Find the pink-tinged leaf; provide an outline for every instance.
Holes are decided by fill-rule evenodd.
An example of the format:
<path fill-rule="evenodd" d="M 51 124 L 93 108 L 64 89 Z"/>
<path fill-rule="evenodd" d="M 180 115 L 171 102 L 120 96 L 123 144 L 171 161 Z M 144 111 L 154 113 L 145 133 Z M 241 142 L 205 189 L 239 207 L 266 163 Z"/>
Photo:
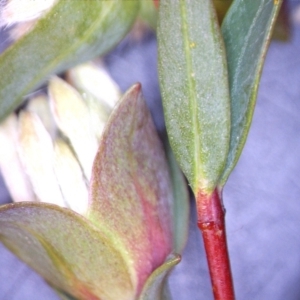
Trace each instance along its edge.
<path fill-rule="evenodd" d="M 0 239 L 8 248 L 45 278 L 50 285 L 71 295 L 79 300 L 110 300 L 119 299 L 130 300 L 134 299 L 134 287 L 125 263 L 120 253 L 112 244 L 111 240 L 96 228 L 83 217 L 69 210 L 51 204 L 22 202 L 22 203 L 4 205 L 0 209 Z"/>
<path fill-rule="evenodd" d="M 100 146 L 94 162 L 90 190 L 90 210 L 87 217 L 101 228 L 105 228 L 107 235 L 119 236 L 113 241 L 121 249 L 135 282 L 138 295 L 148 276 L 158 267 L 162 265 L 172 250 L 173 237 L 172 226 L 172 192 L 167 163 L 161 142 L 158 137 L 149 112 L 141 93 L 141 88 L 139 83 L 130 89 L 124 96 L 112 114 L 104 131 Z"/>

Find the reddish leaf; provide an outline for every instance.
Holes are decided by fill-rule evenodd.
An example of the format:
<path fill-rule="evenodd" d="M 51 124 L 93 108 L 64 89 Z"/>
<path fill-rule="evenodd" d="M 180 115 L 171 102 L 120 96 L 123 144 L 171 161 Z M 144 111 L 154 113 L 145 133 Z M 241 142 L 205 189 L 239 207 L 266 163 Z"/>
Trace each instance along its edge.
<path fill-rule="evenodd" d="M 103 135 L 102 141 L 94 162 L 90 191 L 90 210 L 88 216 L 98 227 L 105 228 L 108 235 L 113 235 L 115 244 L 122 252 L 135 279 L 139 293 L 148 276 L 158 267 L 163 264 L 172 249 L 173 235 L 171 228 L 172 212 L 171 207 L 172 193 L 167 163 L 161 142 L 158 137 L 149 112 L 142 97 L 140 84 L 136 84 L 128 91 L 112 114 Z"/>

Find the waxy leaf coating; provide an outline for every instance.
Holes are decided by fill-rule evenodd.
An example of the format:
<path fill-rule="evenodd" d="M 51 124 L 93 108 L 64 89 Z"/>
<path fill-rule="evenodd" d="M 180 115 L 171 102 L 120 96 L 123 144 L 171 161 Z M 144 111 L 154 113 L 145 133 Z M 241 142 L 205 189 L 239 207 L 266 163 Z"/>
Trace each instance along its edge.
<path fill-rule="evenodd" d="M 254 110 L 260 78 L 264 61 L 271 37 L 272 32 L 282 1 L 266 0 L 253 0 L 249 1 L 239 0 L 235 0 L 229 10 L 222 24 L 222 32 L 226 48 L 231 98 L 231 127 L 230 148 L 224 172 L 220 181 L 223 186 L 239 158 L 247 138 Z"/>
<path fill-rule="evenodd" d="M 17 41 L 0 56 L 0 121 L 20 104 L 24 96 L 45 81 L 48 75 L 64 71 L 74 65 L 91 59 L 97 56 L 105 53 L 118 43 L 130 29 L 138 11 L 139 1 L 133 0 L 127 0 L 103 1 L 99 0 L 87 1 L 61 0 L 49 11 L 46 16 L 40 19 L 32 31 Z"/>
<path fill-rule="evenodd" d="M 230 105 L 227 69 L 224 46 L 212 2 L 208 0 L 160 0 L 158 32 L 159 74 L 167 129 L 171 145 L 177 160 L 195 193 L 200 189 L 209 193 L 215 188 L 222 173 L 227 156 L 230 136 Z"/>

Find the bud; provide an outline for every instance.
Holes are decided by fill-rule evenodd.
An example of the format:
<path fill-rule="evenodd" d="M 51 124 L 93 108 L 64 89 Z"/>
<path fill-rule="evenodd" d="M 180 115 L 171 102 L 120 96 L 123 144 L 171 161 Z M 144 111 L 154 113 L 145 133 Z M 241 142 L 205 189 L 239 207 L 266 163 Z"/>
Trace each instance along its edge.
<path fill-rule="evenodd" d="M 18 143 L 20 158 L 25 170 L 31 181 L 34 192 L 39 200 L 44 202 L 53 203 L 62 206 L 66 206 L 66 205 L 60 191 L 59 185 L 55 177 L 54 168 L 53 170 L 54 157 L 53 144 L 50 136 L 41 122 L 37 115 L 29 112 L 21 112 L 19 119 L 19 138 Z"/>
<path fill-rule="evenodd" d="M 17 118 L 15 114 L 12 114 L 1 124 L 0 129 L 0 163 L 1 171 L 8 189 L 12 198 L 15 202 L 28 201 L 35 201 L 35 196 L 33 192 L 31 183 L 27 175 L 24 171 L 24 168 L 20 160 L 18 152 L 18 129 L 17 131 L 18 123 Z"/>
<path fill-rule="evenodd" d="M 67 71 L 66 76 L 67 81 L 79 91 L 84 99 L 88 110 L 90 122 L 98 141 L 100 140 L 103 129 L 103 124 L 105 124 L 113 108 L 121 96 L 121 92 L 115 82 L 112 81 L 110 76 L 101 63 L 97 69 L 92 63 L 87 63 L 85 64 L 74 68 Z M 101 106 L 97 105 L 100 101 Z"/>
<path fill-rule="evenodd" d="M 69 140 L 79 161 L 80 161 L 86 178 L 90 179 L 92 165 L 98 146 L 97 138 L 93 130 L 93 127 L 90 121 L 89 111 L 87 106 L 80 94 L 75 89 L 58 77 L 53 77 L 50 81 L 48 90 L 50 103 L 56 123 L 61 131 Z"/>

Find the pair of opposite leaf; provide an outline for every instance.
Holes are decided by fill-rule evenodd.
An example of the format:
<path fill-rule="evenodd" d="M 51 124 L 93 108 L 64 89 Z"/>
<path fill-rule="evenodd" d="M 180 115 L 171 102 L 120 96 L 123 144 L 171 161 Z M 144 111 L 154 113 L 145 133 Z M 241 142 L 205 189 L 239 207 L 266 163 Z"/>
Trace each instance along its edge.
<path fill-rule="evenodd" d="M 165 284 L 166 276 L 171 268 L 181 260 L 179 254 L 183 248 L 187 231 L 188 209 L 187 193 L 182 176 L 169 154 L 170 165 L 173 172 L 171 181 L 168 164 L 162 145 L 155 130 L 150 114 L 142 97 L 140 85 L 135 85 L 125 94 L 111 114 L 104 130 L 94 162 L 90 181 L 84 163 L 72 134 L 67 131 L 71 117 L 83 127 L 84 121 L 76 116 L 77 99 L 74 90 L 60 79 L 53 78 L 50 82 L 49 93 L 56 121 L 61 131 L 69 140 L 88 182 L 89 199 L 80 199 L 87 209 L 80 208 L 81 215 L 69 209 L 39 202 L 23 202 L 1 206 L 0 211 L 0 238 L 4 244 L 45 278 L 49 284 L 62 293 L 66 293 L 78 299 L 168 299 L 167 288 Z M 29 140 L 41 138 L 38 127 L 33 123 L 38 113 L 21 111 L 20 127 L 21 131 L 20 148 L 32 146 Z M 66 206 L 73 207 L 72 199 L 65 198 Z M 37 197 L 44 194 L 34 188 L 38 186 L 33 183 L 34 191 Z M 27 133 L 21 132 L 27 118 L 30 118 L 26 125 Z M 20 154 L 26 157 L 26 149 L 19 149 Z M 75 193 L 78 188 L 69 180 Z M 179 192 L 180 198 L 172 195 Z M 28 172 L 29 177 L 33 178 L 32 172 Z M 25 170 L 31 170 L 27 163 Z M 37 151 L 35 155 L 45 155 Z M 173 224 L 176 217 L 178 224 Z M 64 193 L 63 185 L 59 186 Z M 175 229 L 179 224 L 180 230 Z"/>
<path fill-rule="evenodd" d="M 167 127 L 172 147 L 180 164 L 194 191 L 203 190 L 209 193 L 217 186 L 222 187 L 240 156 L 251 122 L 263 62 L 274 23 L 282 1 L 262 0 L 249 1 L 235 0 L 232 4 L 222 25 L 222 35 L 218 27 L 212 1 L 162 0 L 160 4 L 160 12 L 158 34 L 160 65 L 160 80 Z M 138 14 L 140 5 L 139 1 L 93 1 L 87 5 L 82 1 L 59 1 L 47 0 L 48 4 L 56 3 L 52 9 L 36 23 L 33 29 L 19 40 L 0 57 L 0 73 L 5 75 L 0 80 L 0 120 L 17 107 L 24 95 L 42 82 L 47 75 L 67 69 L 71 65 L 104 53 L 116 44 L 130 28 Z M 9 0 L 13 3 L 18 0 Z"/>
<path fill-rule="evenodd" d="M 276 18 L 282 1 L 264 0 L 235 0 L 229 8 L 220 29 L 212 0 L 193 1 L 183 0 L 160 0 L 158 31 L 159 72 L 166 125 L 171 145 L 177 160 L 188 180 L 196 196 L 203 194 L 210 195 L 217 188 L 220 192 L 226 182 L 240 155 L 248 133 L 254 109 L 262 67 Z"/>

